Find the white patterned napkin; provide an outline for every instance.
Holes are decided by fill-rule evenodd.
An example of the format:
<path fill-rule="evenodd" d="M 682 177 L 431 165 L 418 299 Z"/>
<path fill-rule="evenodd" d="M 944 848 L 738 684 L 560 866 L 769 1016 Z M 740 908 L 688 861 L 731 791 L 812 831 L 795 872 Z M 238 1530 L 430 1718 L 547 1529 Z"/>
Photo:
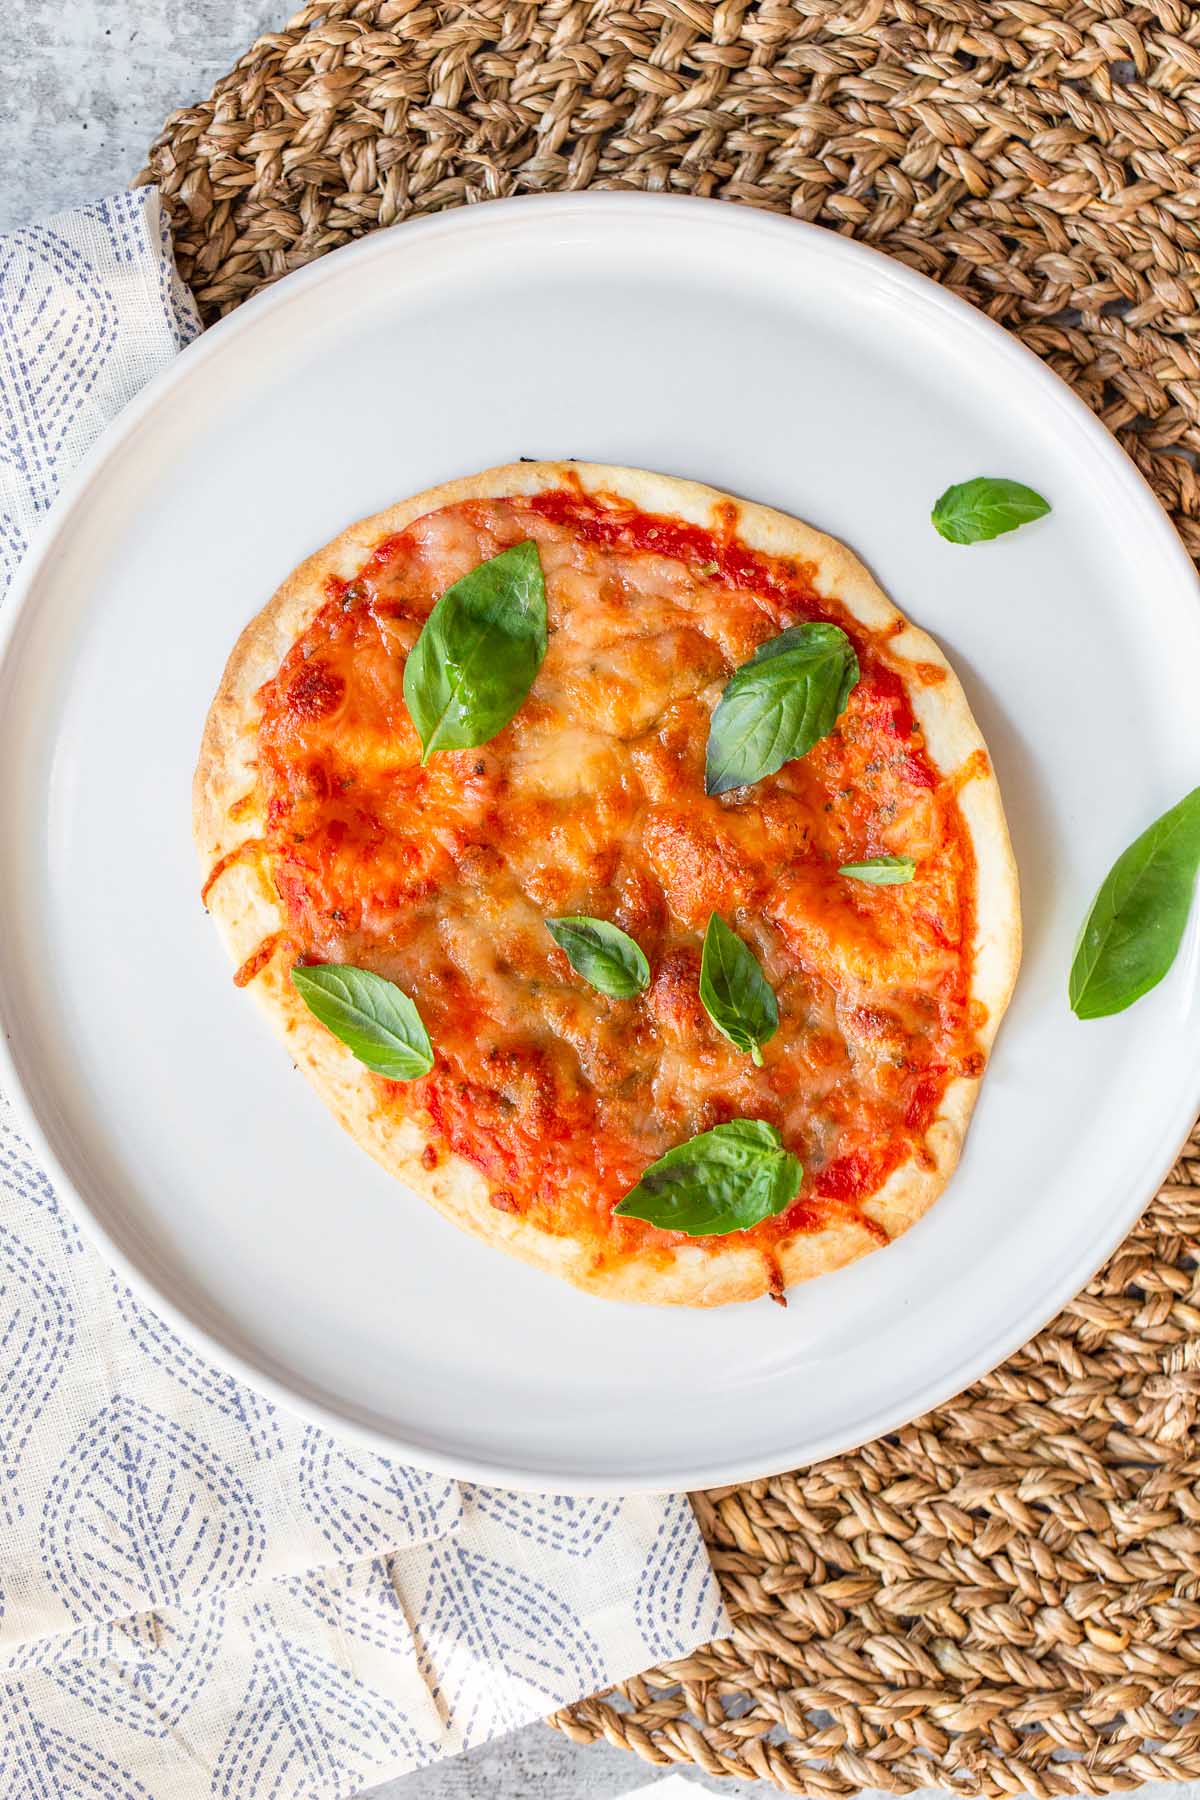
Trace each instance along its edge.
<path fill-rule="evenodd" d="M 115 1279 L 60 1207 L 0 1097 L 0 1795 L 10 1800 L 330 1800 L 488 1738 L 728 1631 L 714 1579 L 686 1498 L 599 1500 L 527 1496 L 468 1487 L 350 1448 L 282 1412 L 206 1363 Z M 176 276 L 157 194 L 143 189 L 0 237 L 0 598 L 58 484 L 117 410 L 200 330 L 192 299 Z"/>

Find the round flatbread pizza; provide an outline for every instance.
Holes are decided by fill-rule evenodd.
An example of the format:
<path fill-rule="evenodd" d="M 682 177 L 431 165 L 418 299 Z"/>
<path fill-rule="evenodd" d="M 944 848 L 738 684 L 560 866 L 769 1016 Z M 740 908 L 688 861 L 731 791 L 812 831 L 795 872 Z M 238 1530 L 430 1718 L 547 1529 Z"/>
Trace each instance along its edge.
<path fill-rule="evenodd" d="M 997 781 L 959 683 L 936 643 L 902 617 L 861 563 L 838 542 L 781 513 L 663 474 L 593 464 L 522 462 L 442 485 L 350 527 L 291 574 L 237 641 L 207 719 L 193 793 L 205 901 L 237 967 L 334 1116 L 386 1169 L 473 1235 L 601 1296 L 705 1306 L 772 1295 L 886 1244 L 923 1214 L 949 1180 L 1020 961 L 1019 891 Z"/>

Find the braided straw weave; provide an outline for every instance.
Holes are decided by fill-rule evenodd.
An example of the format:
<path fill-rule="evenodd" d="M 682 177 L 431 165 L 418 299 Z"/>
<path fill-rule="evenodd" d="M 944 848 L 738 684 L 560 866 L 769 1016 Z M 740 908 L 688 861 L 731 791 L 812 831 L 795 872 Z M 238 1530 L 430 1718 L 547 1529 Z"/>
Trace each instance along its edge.
<path fill-rule="evenodd" d="M 865 239 L 952 288 L 1016 332 L 1086 399 L 1146 474 L 1193 553 L 1200 554 L 1200 242 L 1200 8 L 1175 0 L 863 0 L 723 0 L 475 0 L 322 0 L 255 45 L 205 101 L 169 119 L 143 172 L 166 196 L 181 270 L 210 320 L 285 272 L 369 230 L 454 205 L 508 194 L 590 186 L 695 192 L 786 212 Z M 576 1742 L 604 1738 L 657 1763 L 688 1763 L 818 1796 L 943 1784 L 974 1794 L 1105 1792 L 1200 1771 L 1200 1464 L 1195 1429 L 1200 1386 L 1200 1141 L 1195 1140 L 1140 1225 L 1085 1294 L 996 1374 L 900 1434 L 805 1472 L 696 1497 L 737 1635 L 554 1718 Z"/>

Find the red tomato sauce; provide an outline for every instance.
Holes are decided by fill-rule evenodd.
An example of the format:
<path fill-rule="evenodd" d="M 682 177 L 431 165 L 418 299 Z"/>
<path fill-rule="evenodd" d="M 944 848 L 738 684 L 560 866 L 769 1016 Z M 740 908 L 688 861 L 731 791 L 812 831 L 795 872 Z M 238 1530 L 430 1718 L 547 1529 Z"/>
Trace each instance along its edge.
<path fill-rule="evenodd" d="M 498 1209 L 526 1214 L 546 1229 L 591 1234 L 601 1257 L 677 1240 L 611 1210 L 653 1159 L 693 1134 L 736 1115 L 771 1121 L 806 1168 L 800 1195 L 787 1213 L 748 1234 L 761 1245 L 856 1214 L 901 1162 L 918 1157 L 950 1080 L 981 1067 L 968 1000 L 976 870 L 955 787 L 932 763 L 890 651 L 832 596 L 818 596 L 806 565 L 753 551 L 737 538 L 735 512 L 717 532 L 564 490 L 449 507 L 379 544 L 350 582 L 330 580 L 327 601 L 260 692 L 258 768 L 267 821 L 264 856 L 298 957 L 352 962 L 395 979 L 416 1000 L 436 1051 L 432 1074 L 411 1084 L 379 1083 L 386 1103 L 421 1123 L 434 1162 L 451 1150 L 482 1170 Z M 484 747 L 432 756 L 426 767 L 401 693 L 405 658 L 437 597 L 471 567 L 528 536 L 538 541 L 547 583 L 551 646 L 531 694 L 513 722 Z M 702 786 L 708 719 L 725 680 L 762 642 L 801 619 L 827 619 L 849 631 L 862 675 L 835 730 L 805 757 L 750 788 L 710 799 Z M 715 909 L 756 952 L 779 999 L 780 1025 L 757 1068 L 715 1031 L 697 998 L 700 941 Z M 606 1000 L 573 972 L 543 922 L 568 911 L 610 918 L 637 939 L 651 963 L 650 989 L 633 1001 Z M 838 874 L 839 864 L 884 854 L 912 854 L 919 868 L 909 886 L 871 887 Z"/>

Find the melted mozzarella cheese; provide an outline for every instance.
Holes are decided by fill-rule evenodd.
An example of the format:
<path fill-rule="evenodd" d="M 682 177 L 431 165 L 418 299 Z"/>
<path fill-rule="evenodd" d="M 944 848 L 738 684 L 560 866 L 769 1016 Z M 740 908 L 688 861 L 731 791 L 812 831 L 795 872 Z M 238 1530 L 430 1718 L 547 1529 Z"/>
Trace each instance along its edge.
<path fill-rule="evenodd" d="M 639 547 L 634 533 L 542 511 L 530 500 L 496 500 L 443 509 L 380 548 L 343 602 L 326 606 L 264 691 L 259 766 L 272 824 L 272 865 L 292 936 L 306 954 L 379 968 L 416 998 L 436 1050 L 434 1074 L 390 1094 L 437 1138 L 502 1181 L 506 1205 L 533 1212 L 550 1229 L 607 1231 L 611 1207 L 655 1155 L 730 1116 L 773 1121 L 807 1168 L 802 1201 L 811 1212 L 823 1179 L 844 1196 L 852 1167 L 885 1172 L 920 1134 L 929 1095 L 962 1060 L 973 863 L 952 790 L 931 774 L 881 647 L 858 639 L 863 676 L 838 727 L 807 757 L 748 789 L 712 799 L 703 790 L 708 718 L 732 669 L 788 621 L 838 609 L 814 598 L 802 572 L 773 563 L 757 589 L 704 575 L 705 563 Z M 480 562 L 528 536 L 537 541 L 546 579 L 550 646 L 529 698 L 509 726 L 485 747 L 434 755 L 426 768 L 403 699 L 404 660 L 438 595 Z M 715 910 L 752 944 L 779 997 L 780 1023 L 758 1067 L 715 1030 L 698 999 L 700 940 Z M 637 938 L 653 970 L 649 991 L 633 1000 L 607 1000 L 574 973 L 544 927 L 546 917 L 576 911 L 612 920 Z M 909 887 L 869 888 L 838 875 L 839 862 L 885 852 L 914 854 L 919 876 Z"/>

